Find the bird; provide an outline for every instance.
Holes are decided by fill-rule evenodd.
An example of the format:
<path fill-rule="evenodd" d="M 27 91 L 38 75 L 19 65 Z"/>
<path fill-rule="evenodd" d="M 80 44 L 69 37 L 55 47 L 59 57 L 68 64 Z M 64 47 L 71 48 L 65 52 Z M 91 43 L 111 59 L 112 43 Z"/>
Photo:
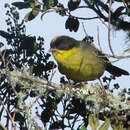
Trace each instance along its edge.
<path fill-rule="evenodd" d="M 103 75 L 105 71 L 109 72 L 111 74 L 116 77 L 118 77 L 124 75 L 129 75 L 129 72 L 113 65 L 111 63 L 104 53 L 97 49 L 93 43 L 87 43 L 87 41 L 83 41 L 83 40 L 80 41 L 73 38 L 69 36 L 65 35 L 60 35 L 62 36 L 57 36 L 52 39 L 50 45 L 50 50 L 52 53 L 58 65 L 58 69 L 60 73 L 66 75 L 67 78 L 72 80 L 76 82 L 91 81 L 98 79 Z"/>

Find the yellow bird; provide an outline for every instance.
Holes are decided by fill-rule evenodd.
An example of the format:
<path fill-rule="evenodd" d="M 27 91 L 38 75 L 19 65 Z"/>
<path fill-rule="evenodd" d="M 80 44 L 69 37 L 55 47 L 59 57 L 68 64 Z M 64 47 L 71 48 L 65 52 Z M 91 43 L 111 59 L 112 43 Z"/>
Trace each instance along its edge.
<path fill-rule="evenodd" d="M 58 64 L 58 68 L 61 73 L 65 75 L 69 79 L 71 79 L 77 82 L 85 81 L 89 81 L 93 80 L 98 79 L 102 76 L 105 70 L 109 72 L 111 74 L 118 77 L 119 76 L 124 75 L 128 75 L 130 74 L 126 71 L 122 69 L 112 65 L 104 54 L 96 48 L 95 47 L 92 43 L 88 43 L 85 41 L 78 41 L 68 36 L 57 36 L 51 41 L 50 48 L 51 46 L 50 50 L 51 50 L 54 57 Z"/>

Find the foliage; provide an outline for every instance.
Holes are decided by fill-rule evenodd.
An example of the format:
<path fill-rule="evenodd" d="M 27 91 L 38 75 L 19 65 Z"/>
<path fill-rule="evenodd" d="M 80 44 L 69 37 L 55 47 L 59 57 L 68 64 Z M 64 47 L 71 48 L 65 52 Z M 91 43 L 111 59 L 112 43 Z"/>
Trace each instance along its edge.
<path fill-rule="evenodd" d="M 8 26 L 7 31 L 0 30 L 0 36 L 1 36 L 6 39 L 6 42 L 9 47 L 8 49 L 4 49 L 1 53 L 1 63 L 0 68 L 2 69 L 7 68 L 11 71 L 15 69 L 23 69 L 23 65 L 25 65 L 29 67 L 32 74 L 33 75 L 48 79 L 49 76 L 52 68 L 56 68 L 53 62 L 49 60 L 50 55 L 49 53 L 45 53 L 44 48 L 44 38 L 39 36 L 37 39 L 35 36 L 30 36 L 26 35 L 26 28 L 22 19 L 21 23 L 19 19 L 19 14 L 16 9 L 17 8 L 11 7 L 7 4 L 6 3 L 6 7 L 8 7 L 7 14 L 6 12 L 7 17 L 6 22 Z M 13 114 L 14 112 L 15 114 L 15 119 L 19 121 L 20 127 L 22 129 L 27 126 L 25 119 L 25 113 L 16 113 L 13 111 L 17 108 L 18 102 L 18 98 L 7 80 L 7 75 L 2 75 L 0 81 L 0 85 L 1 101 L 6 101 L 4 102 L 8 107 L 8 111 Z M 16 92 L 20 92 L 24 90 L 22 90 L 22 87 L 19 82 L 15 87 Z M 27 97 L 30 96 L 31 98 L 33 91 L 30 91 L 29 93 L 25 91 L 27 95 Z M 7 127 L 9 123 L 8 116 L 6 117 L 7 119 L 6 125 Z M 22 122 L 24 123 L 21 123 L 21 117 L 19 118 L 16 117 L 22 115 Z M 1 107 L 1 117 L 3 112 L 3 107 Z"/>
<path fill-rule="evenodd" d="M 77 9 L 79 9 L 83 6 L 80 7 L 81 0 L 69 0 L 68 5 L 68 9 L 65 8 L 64 5 L 63 5 L 56 0 L 47 0 L 49 1 L 44 0 L 43 3 L 38 2 L 38 0 L 26 0 L 23 2 L 15 2 L 11 4 L 13 5 L 19 8 L 19 9 L 32 8 L 32 11 L 28 13 L 25 17 L 25 20 L 26 22 L 31 20 L 35 18 L 40 12 L 44 14 L 48 12 L 49 12 L 50 9 L 53 9 L 58 13 L 63 16 L 68 16 L 68 18 L 66 22 L 66 26 L 65 27 L 71 31 L 77 31 L 79 26 L 79 19 L 88 20 L 94 19 L 99 17 L 105 21 L 103 22 L 110 22 L 116 30 L 120 30 L 121 29 L 125 31 L 129 34 L 130 30 L 130 24 L 128 20 L 125 19 L 130 17 L 130 5 L 129 1 L 123 1 L 115 0 L 113 1 L 109 0 L 105 2 L 98 0 L 82 0 L 84 1 L 86 5 L 82 7 L 87 8 L 88 8 L 94 11 L 97 15 L 97 17 L 87 18 L 82 18 L 75 16 L 71 15 L 71 12 Z M 124 5 L 120 5 L 113 11 L 111 7 L 118 4 L 119 3 L 120 3 Z M 73 27 L 73 24 L 75 24 L 75 27 Z M 54 8 L 55 7 L 57 8 Z"/>
<path fill-rule="evenodd" d="M 53 74 L 53 70 L 56 66 L 53 62 L 49 60 L 50 54 L 45 52 L 44 38 L 39 36 L 38 39 L 36 36 L 28 35 L 26 33 L 26 29 L 25 22 L 28 22 L 32 20 L 37 16 L 41 14 L 41 19 L 47 13 L 54 11 L 63 17 L 64 16 L 68 16 L 65 24 L 65 28 L 75 32 L 79 29 L 80 19 L 87 20 L 96 19 L 100 17 L 103 21 L 111 24 L 117 30 L 121 29 L 130 34 L 130 23 L 124 19 L 130 16 L 130 6 L 129 1 L 122 1 L 118 0 L 103 2 L 99 0 L 84 0 L 85 6 L 80 6 L 82 0 L 69 0 L 68 4 L 68 8 L 65 8 L 63 4 L 60 3 L 56 0 L 43 0 L 40 2 L 37 0 L 25 0 L 22 2 L 13 2 L 12 6 L 5 4 L 7 11 L 6 15 L 7 31 L 3 30 L 0 30 L 0 36 L 4 38 L 8 47 L 7 49 L 3 49 L 1 53 L 0 69 L 2 70 L 7 69 L 6 73 L 2 74 L 1 71 L 0 82 L 0 101 L 1 105 L 0 110 L 0 118 L 1 122 L 0 124 L 1 128 L 18 128 L 23 130 L 34 129 L 42 129 L 43 127 L 49 129 L 62 129 L 66 128 L 75 129 L 75 128 L 83 130 L 90 126 L 93 130 L 99 128 L 100 130 L 107 129 L 110 125 L 114 129 L 127 129 L 130 127 L 129 123 L 130 117 L 129 111 L 125 110 L 118 111 L 111 106 L 105 107 L 98 111 L 98 114 L 93 111 L 93 107 L 96 105 L 94 101 L 99 102 L 95 96 L 93 102 L 91 100 L 86 102 L 83 98 L 74 96 L 70 97 L 66 94 L 58 95 L 55 89 L 54 90 L 48 88 L 45 92 L 38 83 L 38 79 L 37 80 L 33 79 L 36 83 L 33 87 L 33 81 L 24 77 L 25 76 L 29 77 L 30 75 L 35 76 L 46 81 L 46 86 L 50 86 L 50 81 Z M 72 12 L 83 7 L 91 9 L 98 15 L 96 17 L 88 18 L 83 18 L 76 16 L 72 16 Z M 9 72 L 13 72 L 15 70 L 20 70 L 23 76 L 16 85 L 12 84 L 13 81 L 10 81 Z M 130 93 L 128 89 L 120 92 L 121 102 L 128 102 L 129 104 L 129 99 L 125 95 Z M 27 13 L 21 22 L 16 6 L 19 10 L 24 9 L 31 9 L 31 11 Z M 110 77 L 104 77 L 103 79 L 106 90 L 109 89 L 110 82 L 116 79 L 112 76 Z M 118 7 L 113 11 L 110 7 L 118 3 L 123 3 L 123 5 Z M 65 81 L 64 78 L 61 78 L 61 86 L 68 85 L 68 81 Z M 120 86 L 116 83 L 111 91 L 117 90 Z M 40 118 L 37 120 L 43 124 L 39 125 L 36 120 L 35 117 Z M 6 119 L 3 127 L 2 125 L 2 118 Z M 30 70 L 23 70 L 25 65 Z M 76 89 L 79 89 L 82 85 L 78 84 Z M 99 121 L 105 122 L 99 126 Z M 2 46 L 6 43 L 0 42 L 0 45 Z M 109 103 L 105 99 L 102 108 L 105 103 Z M 34 116 L 32 115 L 32 111 L 34 112 Z M 88 93 L 91 95 L 90 90 Z M 17 71 L 15 75 L 18 75 Z M 34 98 L 36 100 L 33 102 Z M 16 80 L 17 78 L 13 79 Z"/>

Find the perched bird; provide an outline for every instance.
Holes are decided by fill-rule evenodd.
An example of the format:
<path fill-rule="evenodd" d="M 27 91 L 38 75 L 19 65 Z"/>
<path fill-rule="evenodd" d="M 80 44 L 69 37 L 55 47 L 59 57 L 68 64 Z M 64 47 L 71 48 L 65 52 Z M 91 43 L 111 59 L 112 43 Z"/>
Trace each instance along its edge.
<path fill-rule="evenodd" d="M 102 76 L 105 70 L 109 72 L 111 74 L 118 77 L 122 75 L 128 75 L 130 74 L 126 71 L 111 64 L 105 55 L 95 47 L 92 43 L 88 43 L 85 41 L 81 41 L 75 40 L 75 39 L 68 36 L 56 36 L 51 42 L 50 46 L 50 50 L 58 64 L 58 68 L 61 73 L 65 75 L 66 75 L 67 78 L 73 80 L 77 82 L 85 81 L 89 81 L 93 80 L 98 79 Z"/>

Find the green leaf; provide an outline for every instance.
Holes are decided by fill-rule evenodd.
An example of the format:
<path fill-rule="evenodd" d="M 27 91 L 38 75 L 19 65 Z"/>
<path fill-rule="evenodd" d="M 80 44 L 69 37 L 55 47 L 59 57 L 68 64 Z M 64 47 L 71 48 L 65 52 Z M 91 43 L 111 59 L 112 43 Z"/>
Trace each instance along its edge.
<path fill-rule="evenodd" d="M 38 6 L 38 0 L 34 0 L 30 2 L 30 7 L 32 8 L 36 8 L 34 7 Z M 39 6 L 40 6 L 40 5 L 39 4 Z"/>
<path fill-rule="evenodd" d="M 130 16 L 130 4 L 128 8 L 126 8 L 126 13 L 125 11 L 126 15 Z"/>
<path fill-rule="evenodd" d="M 58 120 L 56 121 L 50 125 L 50 129 L 60 129 L 63 128 L 61 129 L 68 127 L 64 124 L 63 120 Z"/>
<path fill-rule="evenodd" d="M 30 8 L 36 8 L 34 7 L 38 5 L 38 0 L 27 0 L 23 2 L 14 2 L 11 4 L 15 6 L 19 9 L 23 9 Z"/>
<path fill-rule="evenodd" d="M 35 41 L 34 44 L 33 48 L 34 52 L 37 51 L 37 43 Z"/>
<path fill-rule="evenodd" d="M 117 2 L 124 2 L 121 0 L 114 0 Z"/>
<path fill-rule="evenodd" d="M 44 3 L 44 10 L 46 10 L 50 8 L 51 7 L 53 7 L 57 5 L 58 1 L 56 0 L 46 0 Z"/>
<path fill-rule="evenodd" d="M 21 122 L 21 123 L 25 121 L 25 119 L 23 115 L 19 112 L 12 112 L 11 114 L 12 118 L 14 115 L 14 121 L 18 121 Z"/>
<path fill-rule="evenodd" d="M 0 31 L 0 36 L 1 36 L 7 39 L 12 39 L 13 37 L 13 35 L 1 30 Z"/>
<path fill-rule="evenodd" d="M 85 124 L 84 126 L 83 124 L 79 130 L 86 130 Z"/>
<path fill-rule="evenodd" d="M 21 49 L 26 51 L 27 56 L 32 56 L 35 52 L 37 48 L 36 43 L 36 38 L 34 37 L 30 37 L 28 36 L 27 38 L 27 36 L 23 38 L 21 44 L 20 49 L 21 47 Z"/>
<path fill-rule="evenodd" d="M 4 46 L 4 43 L 0 42 L 0 48 Z"/>
<path fill-rule="evenodd" d="M 126 8 L 124 6 L 120 6 L 120 7 L 116 9 L 115 13 L 121 12 Z"/>
<path fill-rule="evenodd" d="M 125 8 L 122 6 L 120 6 L 120 7 L 116 9 L 114 13 L 112 15 L 113 19 L 115 19 L 119 18 L 120 15 L 122 15 L 122 12 Z"/>
<path fill-rule="evenodd" d="M 11 4 L 19 9 L 25 9 L 30 7 L 30 6 L 29 2 L 14 2 Z"/>
<path fill-rule="evenodd" d="M 68 5 L 69 10 L 72 11 L 76 9 L 76 7 L 77 9 L 79 5 L 81 1 L 82 0 L 69 0 Z"/>
<path fill-rule="evenodd" d="M 34 66 L 32 64 L 30 67 L 30 72 L 32 75 L 34 68 Z"/>
<path fill-rule="evenodd" d="M 89 115 L 89 119 L 88 122 L 92 129 L 92 130 L 96 130 L 99 125 L 99 119 L 97 118 L 95 118 L 91 115 Z"/>
<path fill-rule="evenodd" d="M 33 11 L 31 11 L 27 14 L 26 14 L 24 18 L 25 22 L 31 21 L 32 20 L 39 14 L 40 10 L 40 5 L 36 6 L 36 7 L 31 10 Z"/>
<path fill-rule="evenodd" d="M 57 0 L 48 0 L 49 2 L 49 6 L 52 7 L 56 6 L 58 2 Z"/>
<path fill-rule="evenodd" d="M 70 30 L 71 31 L 75 31 L 76 32 L 78 30 L 79 26 L 79 20 L 71 16 L 70 15 L 66 21 L 65 26 L 65 28 Z"/>
<path fill-rule="evenodd" d="M 100 130 L 108 130 L 108 129 L 110 125 L 110 121 L 111 120 L 107 119 L 106 120 L 101 126 L 99 129 Z"/>
<path fill-rule="evenodd" d="M 112 127 L 113 130 L 126 130 L 121 123 L 120 125 Z"/>

